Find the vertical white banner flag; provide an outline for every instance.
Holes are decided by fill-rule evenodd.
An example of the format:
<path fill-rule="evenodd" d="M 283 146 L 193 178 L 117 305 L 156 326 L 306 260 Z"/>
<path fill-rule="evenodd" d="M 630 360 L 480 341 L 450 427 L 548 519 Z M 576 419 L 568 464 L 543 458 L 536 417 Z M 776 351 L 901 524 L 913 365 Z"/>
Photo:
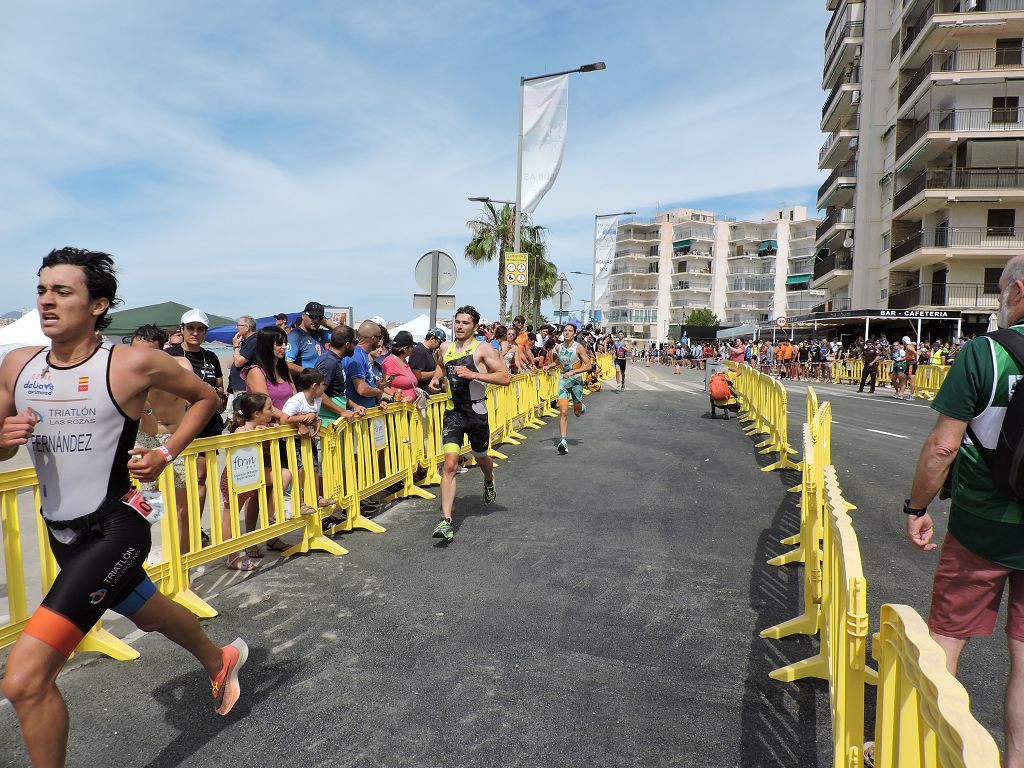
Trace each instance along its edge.
<path fill-rule="evenodd" d="M 521 201 L 523 213 L 532 213 L 553 184 L 561 166 L 567 130 L 568 91 L 569 75 L 561 75 L 528 82 L 523 85 L 523 100 Z"/>
<path fill-rule="evenodd" d="M 596 217 L 595 246 L 595 303 L 597 307 L 601 307 L 604 300 L 613 263 L 617 239 L 617 230 L 618 216 Z"/>

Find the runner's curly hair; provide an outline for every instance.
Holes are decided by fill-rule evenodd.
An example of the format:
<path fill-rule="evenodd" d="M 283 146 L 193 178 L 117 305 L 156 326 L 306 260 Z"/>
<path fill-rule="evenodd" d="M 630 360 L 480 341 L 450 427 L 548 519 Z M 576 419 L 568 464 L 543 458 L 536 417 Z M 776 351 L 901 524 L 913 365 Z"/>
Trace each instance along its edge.
<path fill-rule="evenodd" d="M 122 303 L 117 296 L 118 282 L 113 258 L 110 254 L 71 247 L 52 250 L 43 260 L 37 275 L 41 274 L 43 269 L 63 265 L 77 266 L 83 270 L 90 301 L 104 298 L 108 300 L 110 306 L 95 320 L 95 330 L 102 331 L 107 328 L 111 321 L 108 315 L 109 309 Z"/>

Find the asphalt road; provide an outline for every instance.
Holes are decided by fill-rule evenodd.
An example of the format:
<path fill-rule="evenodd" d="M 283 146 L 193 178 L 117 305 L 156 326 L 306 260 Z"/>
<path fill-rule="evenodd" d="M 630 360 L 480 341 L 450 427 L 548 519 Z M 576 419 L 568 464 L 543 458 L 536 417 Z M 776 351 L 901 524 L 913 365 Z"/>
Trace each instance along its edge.
<path fill-rule="evenodd" d="M 429 537 L 438 516 L 437 501 L 403 501 L 378 518 L 389 532 L 343 536 L 350 555 L 263 559 L 260 570 L 243 577 L 213 568 L 196 582 L 222 614 L 205 625 L 220 644 L 242 634 L 252 648 L 240 703 L 228 718 L 214 716 L 202 672 L 185 653 L 158 635 L 133 639 L 143 658 L 133 663 L 77 658 L 59 680 L 73 716 L 69 765 L 185 766 L 275 764 L 350 766 L 825 766 L 830 758 L 827 689 L 820 683 L 781 684 L 767 679 L 767 671 L 815 652 L 809 639 L 761 640 L 757 631 L 797 613 L 802 569 L 764 565 L 798 525 L 794 472 L 762 474 L 767 457 L 758 456 L 735 421 L 708 420 L 702 375 L 631 367 L 627 392 L 604 391 L 590 399 L 588 415 L 570 421 L 570 455 L 555 453 L 556 420 L 519 445 L 501 448 L 510 456 L 497 471 L 498 501 L 484 509 L 478 470 L 459 476 L 455 543 L 443 549 Z M 907 602 L 926 614 L 934 556 L 917 553 L 900 539 L 901 509 L 920 444 L 933 419 L 930 410 L 882 398 L 850 398 L 851 388 L 824 386 L 819 393 L 834 406 L 833 453 L 860 533 L 873 618 L 881 601 Z M 965 657 L 964 675 L 979 720 L 997 730 L 1001 705 L 996 694 L 1007 662 L 1001 642 L 979 642 Z M 0 765 L 26 765 L 13 710 L 0 705 Z M 792 412 L 802 414 L 802 399 L 794 386 Z"/>

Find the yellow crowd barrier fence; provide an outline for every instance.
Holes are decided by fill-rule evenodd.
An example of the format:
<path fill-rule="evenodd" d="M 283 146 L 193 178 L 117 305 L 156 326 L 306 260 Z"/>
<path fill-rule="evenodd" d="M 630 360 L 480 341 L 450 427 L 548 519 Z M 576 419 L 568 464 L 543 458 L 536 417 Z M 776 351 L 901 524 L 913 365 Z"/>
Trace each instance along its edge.
<path fill-rule="evenodd" d="M 918 365 L 912 383 L 913 394 L 917 397 L 930 400 L 934 398 L 942 384 L 949 370 L 949 366 L 927 365 Z M 859 386 L 863 372 L 863 360 L 852 360 L 840 361 L 836 360 L 832 366 L 832 383 L 847 383 Z M 877 365 L 876 385 L 880 387 L 888 386 L 892 373 L 892 361 L 880 361 Z"/>
<path fill-rule="evenodd" d="M 350 423 L 342 418 L 322 429 L 316 440 L 300 436 L 295 427 L 278 427 L 195 439 L 180 455 L 185 481 L 176 489 L 173 468 L 166 469 L 157 482 L 165 514 L 153 529 L 154 551 L 145 568 L 159 590 L 203 619 L 218 615 L 216 610 L 192 590 L 191 574 L 195 569 L 267 545 L 280 550 L 283 557 L 316 551 L 338 556 L 348 551 L 330 537 L 337 533 L 358 530 L 384 534 L 386 528 L 361 514 L 361 505 L 372 495 L 386 493 L 388 499 L 415 497 L 431 499 L 435 496 L 421 486 L 438 485 L 444 456 L 441 432 L 448 395 L 431 396 L 422 410 L 411 403 L 393 403 L 384 408 L 375 408 Z M 0 472 L 0 519 L 7 590 L 7 617 L 0 617 L 0 649 L 14 643 L 30 616 L 31 610 L 53 582 L 58 569 L 49 548 L 46 527 L 39 513 L 39 487 L 33 468 Z M 507 459 L 495 446 L 521 443 L 527 430 L 541 428 L 543 419 L 559 415 L 552 405 L 559 384 L 557 369 L 516 375 L 508 386 L 487 388 L 486 402 L 491 429 L 490 457 Z M 119 660 L 137 659 L 139 653 L 96 624 L 76 650 L 100 652 Z M 613 375 L 609 355 L 598 356 L 599 375 Z M 38 561 L 38 585 L 27 575 Z M 25 557 L 34 537 L 39 554 Z M 323 531 L 325 516 L 341 521 Z M 22 529 L 31 514 L 34 536 Z M 285 544 L 280 538 L 287 535 L 296 543 Z M 468 441 L 461 452 L 471 453 Z"/>
<path fill-rule="evenodd" d="M 778 460 L 763 468 L 765 472 L 781 469 L 799 469 L 799 465 L 788 457 L 796 452 L 789 443 L 787 416 L 787 390 L 778 380 L 745 364 L 726 361 L 725 366 L 739 374 L 733 383 L 741 408 L 739 415 L 740 421 L 749 423 L 744 431 L 750 435 L 766 435 L 767 439 L 756 446 L 762 454 L 778 453 Z"/>
<path fill-rule="evenodd" d="M 856 509 L 843 496 L 831 455 L 831 403 L 818 401 L 817 394 L 808 386 L 806 405 L 807 419 L 803 426 L 803 451 L 799 533 L 782 541 L 795 548 L 768 561 L 772 565 L 803 563 L 802 611 L 798 616 L 760 632 L 763 638 L 779 639 L 798 634 L 818 637 L 818 653 L 770 672 L 770 678 L 786 682 L 815 677 L 828 683 L 832 730 L 834 768 L 864 766 L 866 684 L 878 685 L 875 726 L 874 765 L 901 768 L 998 766 L 999 755 L 992 737 L 972 718 L 965 689 L 946 671 L 943 650 L 930 639 L 924 620 L 909 606 L 882 605 L 880 632 L 874 636 L 873 654 L 879 665 L 877 672 L 866 665 L 868 629 L 867 586 L 850 509 Z M 774 395 L 743 366 L 729 366 L 741 372 L 737 388 L 745 411 L 759 433 L 776 434 L 780 431 L 771 419 L 786 417 L 766 404 Z M 927 387 L 937 391 L 946 372 L 939 366 L 920 366 L 932 371 L 924 375 Z"/>
<path fill-rule="evenodd" d="M 886 604 L 881 607 L 880 631 L 873 637 L 873 654 L 878 663 L 879 684 L 875 725 L 875 767 L 880 768 L 991 768 L 999 765 L 999 750 L 993 738 L 976 720 L 970 712 L 968 696 L 964 688 L 946 669 L 944 651 L 930 636 L 925 622 L 915 610 L 905 605 Z"/>

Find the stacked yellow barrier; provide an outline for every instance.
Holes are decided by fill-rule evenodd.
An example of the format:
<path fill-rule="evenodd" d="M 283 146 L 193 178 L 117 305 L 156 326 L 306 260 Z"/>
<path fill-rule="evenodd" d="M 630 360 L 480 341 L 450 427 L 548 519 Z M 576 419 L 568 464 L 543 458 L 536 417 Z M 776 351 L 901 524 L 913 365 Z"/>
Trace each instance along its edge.
<path fill-rule="evenodd" d="M 930 400 L 934 399 L 942 385 L 951 366 L 919 365 L 914 378 L 914 396 Z"/>
<path fill-rule="evenodd" d="M 744 430 L 748 435 L 763 434 L 769 437 L 756 446 L 762 454 L 778 453 L 778 460 L 761 470 L 767 472 L 779 469 L 799 469 L 800 465 L 788 457 L 796 452 L 789 443 L 787 418 L 788 396 L 785 387 L 777 380 L 745 364 L 726 361 L 724 365 L 740 374 L 734 385 L 741 408 L 739 416 L 740 421 L 750 423 Z"/>
<path fill-rule="evenodd" d="M 880 632 L 873 637 L 873 654 L 879 665 L 879 685 L 875 727 L 875 767 L 880 768 L 924 768 L 934 766 L 950 768 L 991 768 L 999 765 L 999 751 L 992 737 L 974 718 L 970 711 L 968 697 L 962 685 L 947 671 L 944 651 L 930 636 L 924 620 L 910 606 L 887 604 L 881 608 Z"/>

